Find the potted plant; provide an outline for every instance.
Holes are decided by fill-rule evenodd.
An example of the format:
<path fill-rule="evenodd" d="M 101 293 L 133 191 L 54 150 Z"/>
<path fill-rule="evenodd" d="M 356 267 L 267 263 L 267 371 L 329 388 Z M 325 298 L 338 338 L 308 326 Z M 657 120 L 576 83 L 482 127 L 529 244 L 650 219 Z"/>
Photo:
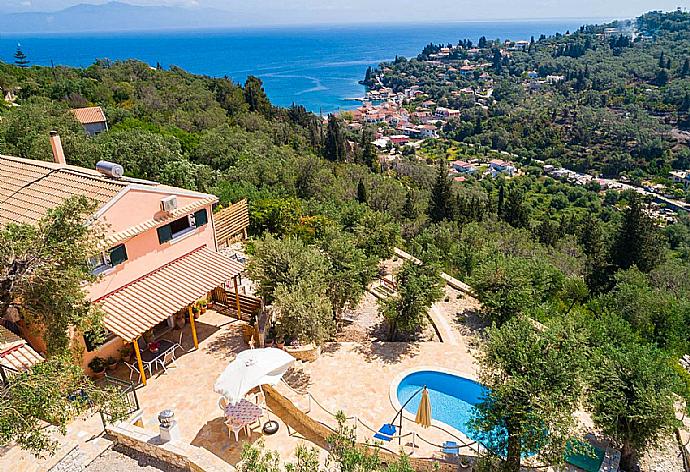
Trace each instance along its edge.
<path fill-rule="evenodd" d="M 154 337 L 152 328 L 146 331 L 143 336 L 145 342 L 148 343 L 152 342 Z"/>
<path fill-rule="evenodd" d="M 151 353 L 157 353 L 160 347 L 160 342 L 156 341 L 155 341 L 148 343 L 148 348 Z"/>
<path fill-rule="evenodd" d="M 278 336 L 275 341 L 276 345 L 277 348 L 282 350 L 285 346 L 285 341 L 283 336 Z"/>
<path fill-rule="evenodd" d="M 103 358 L 96 356 L 89 362 L 88 366 L 92 371 L 96 379 L 104 378 L 107 363 Z"/>
<path fill-rule="evenodd" d="M 183 310 L 178 312 L 174 315 L 174 324 L 176 329 L 183 329 L 186 323 L 185 311 Z"/>
<path fill-rule="evenodd" d="M 202 314 L 206 313 L 207 309 L 208 303 L 206 298 L 202 298 L 199 302 L 200 312 Z"/>
<path fill-rule="evenodd" d="M 192 307 L 192 311 L 194 318 L 194 319 L 198 319 L 200 315 L 200 309 L 198 305 L 198 304 L 195 303 Z"/>
<path fill-rule="evenodd" d="M 132 345 L 128 343 L 129 344 L 126 344 L 121 348 L 119 350 L 120 355 L 122 359 L 126 361 L 131 363 L 132 361 L 133 353 L 133 349 Z"/>
<path fill-rule="evenodd" d="M 117 366 L 117 360 L 115 357 L 111 356 L 110 355 L 107 359 L 107 370 L 110 372 L 114 371 Z"/>

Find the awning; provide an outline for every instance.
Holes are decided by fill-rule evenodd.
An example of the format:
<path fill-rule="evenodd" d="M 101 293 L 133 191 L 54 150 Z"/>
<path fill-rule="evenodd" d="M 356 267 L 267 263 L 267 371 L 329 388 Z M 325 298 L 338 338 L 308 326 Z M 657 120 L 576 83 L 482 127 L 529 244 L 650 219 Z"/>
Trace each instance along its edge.
<path fill-rule="evenodd" d="M 175 313 L 205 296 L 211 290 L 229 281 L 244 270 L 244 266 L 204 246 L 197 249 L 114 291 L 94 301 L 100 304 L 105 313 L 104 320 L 105 327 L 125 340 L 131 342 L 146 331 Z"/>

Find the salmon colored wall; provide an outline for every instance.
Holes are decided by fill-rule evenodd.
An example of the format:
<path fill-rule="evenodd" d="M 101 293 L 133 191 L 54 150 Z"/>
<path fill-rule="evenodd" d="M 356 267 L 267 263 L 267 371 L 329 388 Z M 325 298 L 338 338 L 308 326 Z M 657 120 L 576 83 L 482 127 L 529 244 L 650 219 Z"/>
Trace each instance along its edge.
<path fill-rule="evenodd" d="M 177 196 L 178 209 L 200 200 L 202 198 L 195 196 L 182 195 L 174 193 L 163 193 L 132 189 L 119 198 L 112 206 L 105 211 L 99 220 L 105 222 L 108 227 L 106 233 L 120 232 L 141 223 L 152 219 L 157 216 L 163 216 L 160 209 L 160 203 L 161 199 L 173 195 Z"/>
<path fill-rule="evenodd" d="M 88 367 L 89 362 L 96 356 L 106 359 L 109 357 L 113 357 L 119 360 L 121 357 L 119 350 L 127 344 L 123 339 L 116 337 L 104 344 L 94 351 L 90 352 L 86 351 L 86 346 L 81 335 L 77 335 L 75 338 L 75 342 L 79 343 L 83 348 L 82 367 L 90 373 L 92 373 Z"/>
<path fill-rule="evenodd" d="M 99 281 L 87 288 L 90 299 L 95 300 L 125 285 L 182 256 L 204 245 L 215 250 L 215 243 L 211 204 L 206 207 L 209 219 L 208 224 L 195 229 L 176 240 L 160 244 L 155 227 L 124 242 L 127 252 L 128 260 L 103 274 Z"/>

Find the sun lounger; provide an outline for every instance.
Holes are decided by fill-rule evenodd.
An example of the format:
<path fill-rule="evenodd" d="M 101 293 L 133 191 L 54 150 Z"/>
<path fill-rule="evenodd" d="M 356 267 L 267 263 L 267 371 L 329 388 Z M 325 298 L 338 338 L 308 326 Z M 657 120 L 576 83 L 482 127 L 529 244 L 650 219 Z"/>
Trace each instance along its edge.
<path fill-rule="evenodd" d="M 396 434 L 397 430 L 396 426 L 392 424 L 384 424 L 378 431 L 374 436 L 374 438 L 384 441 L 391 441 L 392 437 Z"/>

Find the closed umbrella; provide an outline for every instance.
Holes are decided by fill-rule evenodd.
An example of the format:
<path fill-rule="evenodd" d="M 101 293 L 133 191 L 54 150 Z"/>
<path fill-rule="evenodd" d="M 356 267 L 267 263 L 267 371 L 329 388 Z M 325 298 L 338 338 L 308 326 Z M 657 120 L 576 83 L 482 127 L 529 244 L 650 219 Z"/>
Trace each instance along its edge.
<path fill-rule="evenodd" d="M 423 387 L 422 395 L 415 419 L 415 422 L 421 425 L 422 427 L 427 428 L 431 426 L 432 413 L 431 408 L 431 403 L 429 397 L 427 387 Z"/>

